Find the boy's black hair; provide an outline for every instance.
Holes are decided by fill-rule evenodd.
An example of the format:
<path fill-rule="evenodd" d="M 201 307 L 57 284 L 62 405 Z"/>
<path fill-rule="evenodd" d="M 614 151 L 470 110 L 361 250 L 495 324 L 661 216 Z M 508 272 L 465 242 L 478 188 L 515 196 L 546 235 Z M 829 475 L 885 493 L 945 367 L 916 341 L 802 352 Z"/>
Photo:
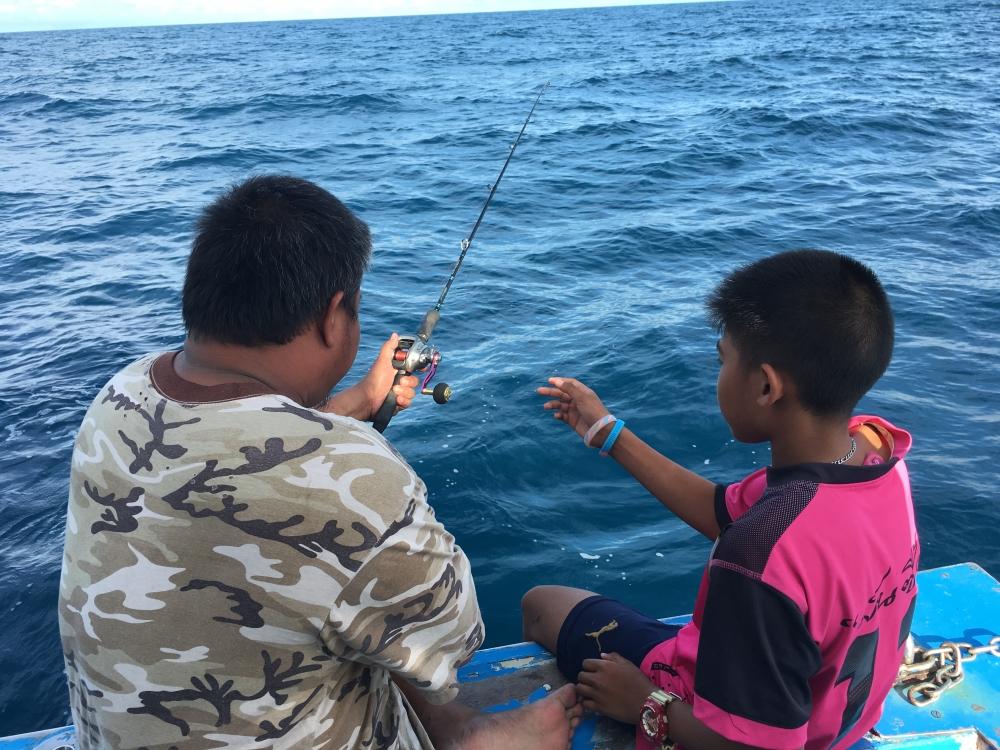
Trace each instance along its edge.
<path fill-rule="evenodd" d="M 894 340 L 894 323 L 889 301 L 875 273 L 865 265 L 846 256 L 829 251 L 806 249 L 780 253 L 743 266 L 726 277 L 710 296 L 707 303 L 711 319 L 719 331 L 728 333 L 742 360 L 750 367 L 768 363 L 792 378 L 804 408 L 819 416 L 847 416 L 885 371 L 891 359 Z"/>
<path fill-rule="evenodd" d="M 250 177 L 215 200 L 201 213 L 188 264 L 182 296 L 183 320 L 190 335 L 220 342 L 250 346 L 287 343 L 324 314 L 334 293 L 344 291 L 344 306 L 356 316 L 355 299 L 370 258 L 371 244 L 369 228 L 333 195 L 307 180 L 286 176 L 269 175 Z"/>

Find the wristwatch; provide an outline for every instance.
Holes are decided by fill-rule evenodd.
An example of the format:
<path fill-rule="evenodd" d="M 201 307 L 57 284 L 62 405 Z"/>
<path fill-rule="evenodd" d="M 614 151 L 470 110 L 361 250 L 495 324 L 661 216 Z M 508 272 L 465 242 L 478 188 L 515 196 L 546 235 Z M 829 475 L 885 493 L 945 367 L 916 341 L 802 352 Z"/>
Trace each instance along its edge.
<path fill-rule="evenodd" d="M 669 735 L 669 720 L 667 714 L 667 708 L 671 702 L 682 700 L 677 694 L 655 689 L 646 699 L 641 710 L 640 719 L 640 725 L 645 736 L 658 748 L 672 748 L 673 744 Z"/>

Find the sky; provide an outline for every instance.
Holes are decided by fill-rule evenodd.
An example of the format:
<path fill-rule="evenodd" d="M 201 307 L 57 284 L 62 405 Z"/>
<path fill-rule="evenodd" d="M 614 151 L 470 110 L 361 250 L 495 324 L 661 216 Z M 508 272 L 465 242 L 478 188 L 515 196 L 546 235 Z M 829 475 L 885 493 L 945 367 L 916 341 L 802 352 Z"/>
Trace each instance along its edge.
<path fill-rule="evenodd" d="M 530 10 L 678 2 L 689 0 L 75 0 L 0 0 L 0 32 L 127 26 L 339 18 L 440 13 L 485 12 L 509 10 Z"/>

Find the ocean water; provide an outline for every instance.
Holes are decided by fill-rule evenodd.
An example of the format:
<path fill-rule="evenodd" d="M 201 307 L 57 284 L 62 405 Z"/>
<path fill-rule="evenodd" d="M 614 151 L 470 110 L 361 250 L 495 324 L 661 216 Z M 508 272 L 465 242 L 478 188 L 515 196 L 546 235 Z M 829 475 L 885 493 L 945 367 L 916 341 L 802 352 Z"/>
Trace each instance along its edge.
<path fill-rule="evenodd" d="M 875 267 L 896 307 L 898 343 L 891 369 L 862 404 L 915 433 L 910 464 L 925 566 L 973 560 L 1000 576 L 997 488 L 1000 483 L 1000 3 L 968 0 L 834 0 L 822 2 L 753 1 L 570 11 L 0 35 L 0 479 L 0 735 L 67 722 L 55 608 L 72 440 L 89 401 L 114 371 L 145 352 L 177 347 L 183 338 L 178 299 L 193 222 L 200 208 L 227 185 L 251 173 L 288 172 L 318 181 L 351 205 L 373 228 L 376 251 L 364 288 L 362 365 L 391 330 L 412 331 L 433 302 L 540 83 L 551 81 L 447 302 L 434 339 L 445 354 L 439 377 L 453 384 L 456 396 L 443 408 L 426 399 L 392 422 L 388 434 L 426 480 L 434 507 L 472 559 L 490 646 L 519 639 L 519 597 L 531 584 L 554 582 L 592 588 L 661 616 L 689 611 L 709 544 L 667 513 L 612 462 L 600 459 L 542 411 L 533 389 L 554 372 L 584 378 L 642 436 L 680 462 L 718 481 L 734 480 L 768 460 L 765 448 L 734 443 L 715 405 L 715 335 L 705 321 L 702 298 L 735 265 L 783 249 L 812 245 L 847 252 Z"/>

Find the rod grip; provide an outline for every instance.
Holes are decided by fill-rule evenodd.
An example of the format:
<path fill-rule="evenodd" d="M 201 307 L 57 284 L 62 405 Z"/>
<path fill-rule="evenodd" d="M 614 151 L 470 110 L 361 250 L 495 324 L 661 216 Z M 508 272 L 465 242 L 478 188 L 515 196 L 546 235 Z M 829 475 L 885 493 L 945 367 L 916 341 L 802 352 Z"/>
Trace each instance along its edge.
<path fill-rule="evenodd" d="M 432 307 L 425 315 L 418 331 L 418 337 L 426 343 L 429 339 L 436 325 L 440 318 L 440 311 Z"/>
<path fill-rule="evenodd" d="M 395 412 L 397 399 L 394 391 L 391 388 L 378 411 L 373 418 L 373 427 L 380 433 L 384 432 Z M 400 381 L 407 373 L 399 370 L 394 377 L 393 386 L 397 385 Z"/>

